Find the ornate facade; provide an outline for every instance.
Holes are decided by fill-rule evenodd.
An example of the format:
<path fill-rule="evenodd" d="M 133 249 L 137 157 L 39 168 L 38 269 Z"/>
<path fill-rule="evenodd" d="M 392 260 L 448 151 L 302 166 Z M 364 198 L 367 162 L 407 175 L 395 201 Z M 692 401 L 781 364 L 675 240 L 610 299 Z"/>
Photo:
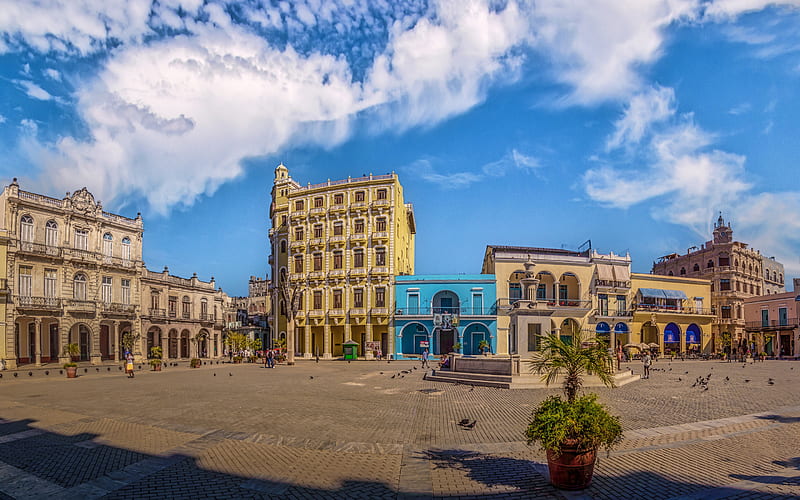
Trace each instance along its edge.
<path fill-rule="evenodd" d="M 707 242 L 699 248 L 692 246 L 685 255 L 673 254 L 662 257 L 653 265 L 652 273 L 661 275 L 707 279 L 711 280 L 711 307 L 715 317 L 713 321 L 711 350 L 721 351 L 747 339 L 743 306 L 745 298 L 783 292 L 783 265 L 773 259 L 766 259 L 759 251 L 749 248 L 748 244 L 733 240 L 733 229 L 720 216 L 714 226 L 713 239 Z M 774 279 L 765 282 L 765 274 L 769 270 L 771 279 L 774 270 Z"/>
<path fill-rule="evenodd" d="M 280 165 L 276 168 L 270 211 L 272 226 L 270 230 L 271 255 L 269 260 L 276 292 L 272 295 L 274 316 L 272 329 L 279 338 L 287 335 L 287 313 L 294 309 L 299 311 L 295 320 L 295 351 L 309 358 L 316 355 L 325 358 L 343 355 L 342 343 L 348 339 L 360 343 L 380 341 L 384 353 L 394 352 L 391 331 L 391 314 L 394 303 L 394 276 L 414 273 L 415 222 L 413 208 L 404 201 L 402 187 L 396 174 L 360 177 L 312 185 L 302 186 L 290 177 L 287 167 Z M 279 290 L 297 291 L 296 303 L 287 305 Z"/>
<path fill-rule="evenodd" d="M 0 193 L 0 226 L 6 229 L 6 235 L 0 235 L 0 298 L 3 323 L 0 353 L 5 368 L 14 368 L 21 364 L 63 363 L 70 359 L 64 348 L 75 343 L 78 347 L 77 360 L 98 364 L 106 360 L 120 360 L 124 353 L 123 338 L 127 333 L 134 339 L 133 350 L 138 360 L 146 357 L 152 345 L 162 345 L 165 359 L 217 354 L 210 343 L 219 338 L 222 330 L 221 301 L 222 291 L 214 291 L 214 281 L 203 283 L 196 278 L 186 279 L 148 271 L 142 260 L 143 222 L 141 216 L 130 218 L 104 211 L 100 202 L 84 187 L 59 199 L 21 190 L 15 180 Z M 171 317 L 168 298 L 179 297 L 182 308 Z M 187 333 L 198 347 L 180 343 Z M 163 298 L 163 304 L 153 302 L 154 290 Z M 214 310 L 219 310 L 219 323 L 214 320 Z M 184 314 L 188 298 L 189 318 Z"/>

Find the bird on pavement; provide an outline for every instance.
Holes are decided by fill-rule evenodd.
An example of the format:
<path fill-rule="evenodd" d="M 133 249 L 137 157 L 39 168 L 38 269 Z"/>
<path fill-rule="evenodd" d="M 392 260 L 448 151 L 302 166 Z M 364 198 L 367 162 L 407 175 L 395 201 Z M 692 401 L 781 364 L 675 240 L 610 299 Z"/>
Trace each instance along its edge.
<path fill-rule="evenodd" d="M 466 429 L 470 430 L 474 428 L 476 424 L 477 420 L 473 420 L 472 422 L 464 425 L 463 427 Z"/>
<path fill-rule="evenodd" d="M 309 377 L 310 379 L 314 379 L 314 377 L 312 376 Z"/>
<path fill-rule="evenodd" d="M 458 424 L 462 426 L 467 424 L 471 421 L 470 420 L 469 418 L 463 418 L 465 419 L 461 419 Z"/>
<path fill-rule="evenodd" d="M 231 376 L 233 376 L 232 373 L 229 372 L 229 376 L 233 377 Z"/>
<path fill-rule="evenodd" d="M 217 374 L 215 373 L 212 375 L 217 376 Z"/>
<path fill-rule="evenodd" d="M 744 382 L 749 383 L 750 381 L 750 379 L 745 379 Z"/>
<path fill-rule="evenodd" d="M 395 374 L 390 377 L 393 379 L 398 375 L 396 374 Z"/>

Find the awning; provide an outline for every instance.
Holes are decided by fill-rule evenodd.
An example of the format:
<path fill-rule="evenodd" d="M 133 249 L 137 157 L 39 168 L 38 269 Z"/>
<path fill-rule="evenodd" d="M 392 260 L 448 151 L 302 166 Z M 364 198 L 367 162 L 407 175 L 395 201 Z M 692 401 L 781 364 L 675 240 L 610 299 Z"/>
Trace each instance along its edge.
<path fill-rule="evenodd" d="M 617 281 L 630 281 L 630 271 L 628 266 L 618 265 L 614 265 L 613 268 L 615 277 Z"/>
<path fill-rule="evenodd" d="M 605 322 L 601 322 L 596 324 L 596 333 L 601 334 L 606 334 L 610 333 L 610 326 Z"/>
<path fill-rule="evenodd" d="M 684 292 L 679 290 L 654 289 L 650 288 L 640 288 L 639 290 L 643 297 L 650 298 L 662 299 L 679 300 L 688 300 L 688 298 Z"/>
<path fill-rule="evenodd" d="M 615 333 L 627 333 L 628 331 L 628 327 L 625 323 L 621 322 L 620 322 L 615 325 L 614 329 Z"/>
<path fill-rule="evenodd" d="M 598 264 L 597 267 L 598 277 L 600 280 L 613 281 L 614 277 L 612 266 L 607 264 Z"/>

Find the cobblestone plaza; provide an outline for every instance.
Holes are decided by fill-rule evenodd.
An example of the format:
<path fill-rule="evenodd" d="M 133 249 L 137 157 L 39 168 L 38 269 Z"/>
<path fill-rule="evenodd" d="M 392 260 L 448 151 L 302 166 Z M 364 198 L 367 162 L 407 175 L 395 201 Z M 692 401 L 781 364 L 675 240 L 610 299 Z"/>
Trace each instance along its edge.
<path fill-rule="evenodd" d="M 139 371 L 134 379 L 125 378 L 116 365 L 81 366 L 78 379 L 68 380 L 55 369 L 3 373 L 0 387 L 0 498 L 656 498 L 796 498 L 800 491 L 800 363 L 778 360 L 746 365 L 713 361 L 658 361 L 651 378 L 613 389 L 593 389 L 623 422 L 627 439 L 607 457 L 601 453 L 591 488 L 575 494 L 555 490 L 548 484 L 544 452 L 523 443 L 523 430 L 532 406 L 557 390 L 508 390 L 426 381 L 413 361 L 304 362 L 267 371 L 259 365 L 212 364 L 194 370 L 182 365 L 159 372 Z M 456 425 L 463 417 L 478 421 L 470 431 Z M 691 384 L 711 373 L 708 390 Z"/>

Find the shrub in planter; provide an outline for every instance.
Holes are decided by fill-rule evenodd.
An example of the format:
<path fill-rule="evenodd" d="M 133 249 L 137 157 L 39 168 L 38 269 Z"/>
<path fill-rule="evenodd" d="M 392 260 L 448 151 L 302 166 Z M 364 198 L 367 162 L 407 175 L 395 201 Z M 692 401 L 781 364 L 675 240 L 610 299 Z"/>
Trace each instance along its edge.
<path fill-rule="evenodd" d="M 201 365 L 201 360 L 198 358 L 192 358 L 190 361 L 190 367 L 193 368 L 199 368 Z"/>
<path fill-rule="evenodd" d="M 154 371 L 161 371 L 162 365 L 162 358 L 163 352 L 162 347 L 158 346 L 154 346 L 150 348 L 150 358 L 149 363 Z"/>
<path fill-rule="evenodd" d="M 238 364 L 242 363 L 243 357 L 241 356 L 234 356 L 233 359 L 234 364 Z"/>
<path fill-rule="evenodd" d="M 63 364 L 63 367 L 66 371 L 67 378 L 76 378 L 77 374 L 77 364 L 73 362 L 68 362 Z"/>

